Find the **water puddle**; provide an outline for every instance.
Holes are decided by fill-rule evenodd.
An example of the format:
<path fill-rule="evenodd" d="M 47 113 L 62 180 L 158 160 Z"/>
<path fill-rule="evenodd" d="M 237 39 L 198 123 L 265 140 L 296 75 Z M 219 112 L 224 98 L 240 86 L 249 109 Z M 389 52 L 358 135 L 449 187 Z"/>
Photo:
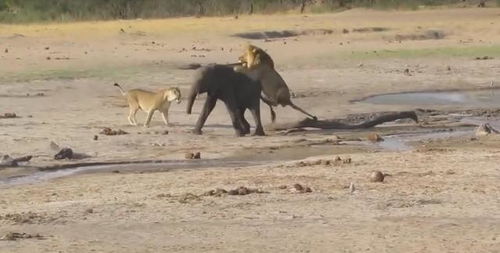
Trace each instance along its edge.
<path fill-rule="evenodd" d="M 389 136 L 384 136 L 384 142 L 373 143 L 360 141 L 346 141 L 341 143 L 345 144 L 346 149 L 338 148 L 340 146 L 331 144 L 311 145 L 304 145 L 281 148 L 268 148 L 260 150 L 242 150 L 235 153 L 232 157 L 221 159 L 179 160 L 171 160 L 151 162 L 140 162 L 129 164 L 89 165 L 78 167 L 44 171 L 38 171 L 16 177 L 0 178 L 0 188 L 15 185 L 35 183 L 79 174 L 111 172 L 128 173 L 138 173 L 161 172 L 182 169 L 199 169 L 217 167 L 223 168 L 232 167 L 244 167 L 268 164 L 272 162 L 279 162 L 299 160 L 314 156 L 340 154 L 347 152 L 351 153 L 357 150 L 364 150 L 363 145 L 375 145 L 384 150 L 393 151 L 408 151 L 413 149 L 410 142 L 432 139 L 438 139 L 470 135 L 472 131 L 454 131 L 400 134 Z"/>
<path fill-rule="evenodd" d="M 471 130 L 467 131 L 445 131 L 441 132 L 421 133 L 413 133 L 403 134 L 384 136 L 384 141 L 376 143 L 376 145 L 385 150 L 394 151 L 409 151 L 415 149 L 412 145 L 413 142 L 421 141 L 426 140 L 434 140 L 450 138 L 456 137 L 471 136 L 472 132 Z"/>
<path fill-rule="evenodd" d="M 31 174 L 14 177 L 0 179 L 0 187 L 5 186 L 24 184 L 32 183 L 80 174 L 93 173 L 112 172 L 114 171 L 122 173 L 133 172 L 152 172 L 167 171 L 175 169 L 194 169 L 214 167 L 240 167 L 258 165 L 262 163 L 261 161 L 234 161 L 218 159 L 204 159 L 200 160 L 176 160 L 157 162 L 150 162 L 126 164 L 95 165 L 45 171 L 38 171 Z"/>
<path fill-rule="evenodd" d="M 392 105 L 466 105 L 472 107 L 496 107 L 500 106 L 500 89 L 483 89 L 479 90 L 459 91 L 426 92 L 410 92 L 404 93 L 384 94 L 372 96 L 358 101 L 359 102 L 375 104 Z"/>

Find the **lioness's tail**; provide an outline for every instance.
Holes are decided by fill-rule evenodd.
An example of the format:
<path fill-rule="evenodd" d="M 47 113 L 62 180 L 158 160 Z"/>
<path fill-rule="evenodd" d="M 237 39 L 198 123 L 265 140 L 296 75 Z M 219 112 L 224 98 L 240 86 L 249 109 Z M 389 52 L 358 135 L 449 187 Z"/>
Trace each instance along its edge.
<path fill-rule="evenodd" d="M 126 93 L 118 83 L 114 83 L 114 86 L 118 87 L 120 90 L 120 91 L 124 97 L 126 94 Z"/>

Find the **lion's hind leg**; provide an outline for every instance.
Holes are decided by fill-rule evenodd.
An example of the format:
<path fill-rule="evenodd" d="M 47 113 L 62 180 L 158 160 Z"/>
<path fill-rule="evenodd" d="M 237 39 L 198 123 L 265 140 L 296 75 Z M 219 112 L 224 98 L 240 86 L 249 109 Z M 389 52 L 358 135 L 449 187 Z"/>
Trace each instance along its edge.
<path fill-rule="evenodd" d="M 274 123 L 276 119 L 276 114 L 273 108 L 273 106 L 276 106 L 277 104 L 273 102 L 264 96 L 261 95 L 261 97 L 262 101 L 268 105 L 270 110 L 271 118 L 272 123 Z"/>

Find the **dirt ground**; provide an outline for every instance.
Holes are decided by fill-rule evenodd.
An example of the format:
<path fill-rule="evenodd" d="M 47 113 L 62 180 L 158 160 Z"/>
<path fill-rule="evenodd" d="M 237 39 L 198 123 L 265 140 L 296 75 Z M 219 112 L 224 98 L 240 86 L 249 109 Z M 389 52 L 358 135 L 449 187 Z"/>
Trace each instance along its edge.
<path fill-rule="evenodd" d="M 33 154 L 29 167 L 0 169 L 0 252 L 399 252 L 500 252 L 500 168 L 500 135 L 473 137 L 474 127 L 450 119 L 458 112 L 477 121 L 498 120 L 498 107 L 473 110 L 474 105 L 389 105 L 352 102 L 375 94 L 411 91 L 488 88 L 500 84 L 500 8 L 466 8 L 410 11 L 374 11 L 358 9 L 329 14 L 255 16 L 69 23 L 65 24 L 0 25 L 0 115 L 14 112 L 20 117 L 0 120 L 0 153 L 16 157 Z M 156 114 L 149 129 L 128 125 L 126 103 L 113 83 L 118 82 L 125 88 L 156 89 L 177 86 L 186 95 L 195 71 L 177 68 L 188 63 L 233 63 L 247 41 L 267 49 L 295 96 L 294 102 L 322 119 L 339 118 L 358 113 L 422 109 L 436 109 L 438 113 L 420 110 L 421 123 L 402 121 L 367 130 L 311 130 L 288 134 L 268 131 L 265 137 L 235 137 L 225 107 L 220 103 L 209 118 L 201 136 L 190 134 L 204 98 L 197 99 L 192 116 L 185 114 L 186 103 L 173 104 L 169 112 L 173 126 L 166 126 Z M 49 180 L 37 180 L 12 186 L 9 180 L 38 173 L 39 167 L 73 163 L 151 160 L 183 161 L 186 152 L 201 152 L 201 161 L 223 161 L 213 166 L 198 166 L 152 165 L 153 169 L 129 165 L 118 170 L 81 174 Z M 451 132 L 463 133 L 453 137 L 413 142 L 410 149 L 396 151 L 365 141 L 369 133 L 376 132 L 389 140 L 394 133 Z M 299 36 L 251 40 L 233 36 L 238 33 L 292 30 Z M 88 156 L 84 159 L 56 161 L 52 158 L 57 151 L 50 142 Z M 302 120 L 303 115 L 287 107 L 277 109 L 278 123 Z M 99 134 L 104 127 L 125 130 L 127 135 L 109 136 Z M 370 182 L 370 175 L 375 169 L 387 174 L 383 183 Z M 268 109 L 262 105 L 262 119 L 266 125 L 271 124 Z M 224 166 L 224 158 L 253 163 Z M 240 192 L 251 191 L 249 195 L 233 195 L 240 186 Z M 139 112 L 138 119 L 141 123 L 146 116 Z"/>

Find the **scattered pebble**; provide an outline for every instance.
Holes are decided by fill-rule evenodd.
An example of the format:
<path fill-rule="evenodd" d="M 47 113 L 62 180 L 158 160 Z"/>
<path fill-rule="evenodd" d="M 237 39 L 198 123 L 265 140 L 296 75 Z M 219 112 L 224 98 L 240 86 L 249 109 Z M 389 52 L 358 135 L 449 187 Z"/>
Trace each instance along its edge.
<path fill-rule="evenodd" d="M 0 236 L 0 240 L 7 241 L 15 241 L 19 239 L 38 239 L 40 240 L 45 238 L 39 234 L 31 235 L 32 234 L 13 232 L 8 232 L 8 233 L 1 237 Z"/>
<path fill-rule="evenodd" d="M 109 135 L 124 135 L 129 133 L 127 132 L 126 132 L 120 129 L 116 130 L 114 130 L 110 128 L 104 128 L 100 133 L 100 134 Z"/>
<path fill-rule="evenodd" d="M 370 175 L 370 181 L 373 182 L 383 182 L 384 180 L 385 175 L 380 171 L 373 171 Z"/>
<path fill-rule="evenodd" d="M 214 189 L 216 190 L 211 190 L 204 193 L 203 196 L 215 196 L 219 197 L 225 194 L 227 194 L 227 191 L 225 189 L 219 188 Z"/>
<path fill-rule="evenodd" d="M 380 134 L 375 133 L 370 133 L 367 137 L 368 140 L 372 142 L 381 142 L 385 140 L 379 135 Z"/>
<path fill-rule="evenodd" d="M 404 69 L 403 73 L 408 76 L 412 76 L 412 74 L 411 74 L 409 69 L 407 68 L 405 69 Z"/>
<path fill-rule="evenodd" d="M 98 135 L 94 135 L 93 140 L 96 141 L 98 140 Z"/>
<path fill-rule="evenodd" d="M 293 185 L 293 190 L 297 193 L 311 193 L 312 191 L 312 189 L 311 188 L 307 186 L 303 186 L 300 184 L 297 183 Z"/>
<path fill-rule="evenodd" d="M 15 118 L 19 117 L 15 114 L 17 113 L 5 113 L 2 115 L 0 115 L 0 119 Z"/>
<path fill-rule="evenodd" d="M 245 187 L 243 186 L 237 187 L 239 188 L 228 190 L 230 191 L 221 188 L 217 188 L 214 190 L 210 190 L 201 195 L 204 196 L 213 196 L 220 197 L 226 195 L 246 195 L 254 193 L 266 193 L 260 189 L 250 188 Z"/>
<path fill-rule="evenodd" d="M 186 152 L 188 153 L 185 153 L 185 159 L 201 159 L 201 153 L 199 152 L 194 153 L 190 152 Z"/>

